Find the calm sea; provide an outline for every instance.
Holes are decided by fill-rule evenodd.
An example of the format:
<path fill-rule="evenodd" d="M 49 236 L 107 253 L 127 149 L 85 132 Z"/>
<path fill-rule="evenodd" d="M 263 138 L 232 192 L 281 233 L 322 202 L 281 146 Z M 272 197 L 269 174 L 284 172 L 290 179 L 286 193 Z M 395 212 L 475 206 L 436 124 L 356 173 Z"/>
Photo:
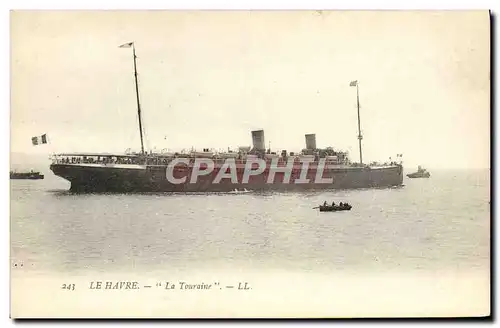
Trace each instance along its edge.
<path fill-rule="evenodd" d="M 245 315 L 246 311 L 256 311 L 262 315 L 288 315 L 287 309 L 296 308 L 293 313 L 348 316 L 384 313 L 415 315 L 447 313 L 488 312 L 490 247 L 490 170 L 464 171 L 433 171 L 430 179 L 406 179 L 402 188 L 298 193 L 202 194 L 75 194 L 68 192 L 69 183 L 48 173 L 45 180 L 29 181 L 11 180 L 11 273 L 14 296 L 27 288 L 27 283 L 44 286 L 37 295 L 56 291 L 61 283 L 78 281 L 79 289 L 89 293 L 87 285 L 93 279 L 142 279 L 152 283 L 169 280 L 196 279 L 207 283 L 222 279 L 234 279 L 226 284 L 244 281 L 254 286 L 244 296 L 206 297 L 199 293 L 186 299 L 182 295 L 168 299 L 143 293 L 135 296 L 155 303 L 150 313 L 130 299 L 130 307 L 148 316 L 175 315 L 188 316 L 221 314 L 227 316 Z M 348 201 L 354 208 L 350 211 L 322 214 L 314 207 L 325 201 Z M 20 296 L 12 307 L 20 313 L 38 313 L 34 302 Z M 125 314 L 108 309 L 105 313 L 101 304 L 99 309 L 88 308 L 88 313 Z M 43 313 L 77 313 L 60 306 Z M 353 306 L 366 304 L 366 311 L 355 312 Z M 210 300 L 227 300 L 212 309 Z M 160 307 L 159 302 L 167 302 L 169 307 Z M 191 307 L 181 302 L 196 302 Z"/>

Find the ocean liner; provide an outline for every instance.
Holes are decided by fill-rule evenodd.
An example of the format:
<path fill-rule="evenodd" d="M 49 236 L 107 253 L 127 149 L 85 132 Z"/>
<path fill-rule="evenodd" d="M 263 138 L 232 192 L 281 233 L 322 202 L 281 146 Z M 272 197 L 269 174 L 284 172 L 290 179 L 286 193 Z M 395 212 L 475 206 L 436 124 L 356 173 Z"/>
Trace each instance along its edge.
<path fill-rule="evenodd" d="M 359 81 L 350 82 L 350 86 L 356 87 L 358 121 L 359 163 L 352 163 L 347 152 L 337 151 L 330 147 L 323 149 L 316 148 L 316 134 L 305 134 L 306 147 L 298 153 L 283 150 L 277 153 L 265 148 L 265 136 L 263 130 L 251 131 L 252 147 L 241 147 L 234 151 L 219 152 L 206 148 L 201 151 L 192 150 L 188 152 L 174 153 L 156 153 L 145 151 L 143 141 L 143 132 L 138 84 L 135 46 L 133 42 L 119 46 L 123 48 L 132 48 L 139 131 L 141 144 L 141 152 L 124 154 L 100 153 L 66 153 L 53 155 L 53 161 L 50 167 L 54 174 L 68 180 L 71 184 L 70 190 L 85 192 L 226 192 L 240 189 L 253 190 L 299 191 L 329 189 L 382 188 L 403 185 L 403 169 L 402 162 L 369 165 L 363 164 L 362 151 L 362 140 L 359 109 Z"/>

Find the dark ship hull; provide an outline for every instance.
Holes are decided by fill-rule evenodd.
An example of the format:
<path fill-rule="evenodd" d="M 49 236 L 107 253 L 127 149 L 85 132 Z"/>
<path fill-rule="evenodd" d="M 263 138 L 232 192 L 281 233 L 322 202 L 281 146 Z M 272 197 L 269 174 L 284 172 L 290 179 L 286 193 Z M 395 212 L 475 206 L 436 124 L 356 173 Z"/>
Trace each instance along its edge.
<path fill-rule="evenodd" d="M 242 170 L 237 173 L 238 178 L 236 183 L 229 178 L 223 179 L 218 183 L 213 182 L 216 176 L 216 170 L 207 175 L 199 176 L 195 183 L 190 183 L 192 169 L 176 170 L 172 174 L 177 178 L 187 177 L 185 183 L 175 184 L 167 179 L 167 165 L 124 165 L 102 164 L 74 164 L 54 163 L 50 167 L 54 174 L 71 182 L 71 191 L 80 192 L 228 192 L 238 189 L 244 189 L 256 191 L 299 191 L 333 189 L 378 188 L 401 186 L 403 181 L 403 169 L 401 165 L 395 165 L 383 167 L 347 167 L 327 168 L 323 171 L 322 178 L 332 178 L 332 183 L 315 183 L 316 169 L 309 168 L 307 176 L 312 181 L 308 183 L 295 183 L 299 176 L 292 174 L 289 183 L 284 182 L 284 173 L 277 173 L 272 183 L 268 182 L 268 172 L 267 168 L 261 175 L 250 176 L 248 183 L 242 183 Z"/>
<path fill-rule="evenodd" d="M 350 211 L 352 207 L 353 206 L 327 206 L 329 205 L 325 206 L 323 205 L 319 207 L 320 212 L 329 212 L 346 211 Z"/>
<path fill-rule="evenodd" d="M 10 172 L 10 179 L 16 179 L 31 180 L 35 180 L 44 179 L 44 175 L 43 175 L 38 172 Z"/>
<path fill-rule="evenodd" d="M 408 178 L 430 178 L 430 173 L 426 172 L 428 173 L 412 173 L 407 175 Z"/>

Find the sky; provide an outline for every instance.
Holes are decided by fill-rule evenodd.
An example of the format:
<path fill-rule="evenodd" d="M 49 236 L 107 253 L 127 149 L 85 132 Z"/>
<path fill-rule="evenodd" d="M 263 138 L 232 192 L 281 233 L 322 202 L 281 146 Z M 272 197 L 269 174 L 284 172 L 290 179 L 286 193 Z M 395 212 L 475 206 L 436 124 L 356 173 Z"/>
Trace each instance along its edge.
<path fill-rule="evenodd" d="M 251 130 L 264 129 L 266 142 L 274 150 L 300 151 L 305 145 L 305 134 L 316 133 L 317 146 L 349 151 L 352 161 L 359 161 L 357 134 L 356 88 L 348 86 L 352 80 L 359 80 L 360 109 L 364 162 L 383 161 L 402 153 L 405 165 L 435 168 L 490 168 L 490 20 L 488 11 L 127 11 L 16 11 L 11 13 L 11 151 L 37 155 L 64 152 L 124 152 L 128 147 L 138 152 L 140 145 L 133 69 L 132 50 L 119 48 L 122 43 L 135 42 L 139 85 L 146 149 L 234 148 L 251 145 Z M 32 146 L 30 137 L 48 134 L 49 145 Z"/>

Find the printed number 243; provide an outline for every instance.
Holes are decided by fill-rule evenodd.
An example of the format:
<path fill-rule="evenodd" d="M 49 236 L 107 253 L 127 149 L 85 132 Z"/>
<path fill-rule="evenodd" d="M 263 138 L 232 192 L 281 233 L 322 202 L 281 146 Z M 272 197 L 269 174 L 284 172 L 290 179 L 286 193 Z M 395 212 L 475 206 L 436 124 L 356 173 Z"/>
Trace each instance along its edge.
<path fill-rule="evenodd" d="M 75 290 L 75 284 L 63 284 L 61 288 L 62 289 L 71 290 Z"/>

